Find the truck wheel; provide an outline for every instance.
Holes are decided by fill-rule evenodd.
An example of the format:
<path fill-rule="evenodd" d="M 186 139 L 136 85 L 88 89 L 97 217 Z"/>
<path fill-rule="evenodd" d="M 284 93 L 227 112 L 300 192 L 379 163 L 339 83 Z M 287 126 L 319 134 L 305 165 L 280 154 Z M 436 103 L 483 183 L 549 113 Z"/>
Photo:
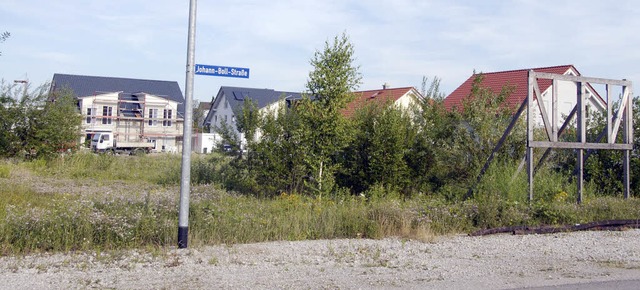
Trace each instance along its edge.
<path fill-rule="evenodd" d="M 145 155 L 145 150 L 141 148 L 138 148 L 134 150 L 131 155 L 140 156 Z"/>

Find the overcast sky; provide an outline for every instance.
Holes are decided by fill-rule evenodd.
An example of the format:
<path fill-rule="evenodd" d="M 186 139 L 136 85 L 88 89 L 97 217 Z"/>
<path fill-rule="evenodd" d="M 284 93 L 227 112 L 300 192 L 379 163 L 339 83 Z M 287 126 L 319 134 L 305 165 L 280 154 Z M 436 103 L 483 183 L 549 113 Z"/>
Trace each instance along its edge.
<path fill-rule="evenodd" d="M 443 91 L 450 93 L 476 70 L 484 72 L 572 64 L 585 76 L 632 80 L 637 88 L 640 84 L 640 1 L 563 1 L 559 0 L 483 1 L 376 0 L 282 1 L 200 0 L 197 7 L 196 63 L 250 68 L 250 79 L 240 79 L 196 75 L 194 98 L 209 102 L 222 86 L 240 86 L 302 92 L 311 69 L 309 62 L 315 51 L 322 49 L 326 41 L 346 31 L 355 47 L 356 62 L 363 77 L 362 90 L 380 88 L 385 81 L 393 87 L 420 86 L 423 76 L 441 78 Z M 0 78 L 8 82 L 28 78 L 33 86 L 50 81 L 54 73 L 77 74 L 177 81 L 184 92 L 189 1 L 165 0 L 94 1 L 90 0 L 41 1 L 31 0 L 0 0 L 0 32 L 9 31 L 12 36 L 0 45 Z"/>

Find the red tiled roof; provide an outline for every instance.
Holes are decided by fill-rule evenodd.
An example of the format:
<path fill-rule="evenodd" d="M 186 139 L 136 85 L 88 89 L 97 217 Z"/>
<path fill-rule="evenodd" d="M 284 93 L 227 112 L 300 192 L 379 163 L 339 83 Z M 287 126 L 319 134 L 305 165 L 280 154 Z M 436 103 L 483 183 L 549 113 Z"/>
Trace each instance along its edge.
<path fill-rule="evenodd" d="M 504 85 L 513 86 L 513 91 L 510 96 L 506 99 L 506 105 L 510 107 L 518 107 L 528 95 L 528 71 L 533 70 L 537 72 L 541 72 L 559 74 L 564 74 L 571 69 L 577 76 L 581 75 L 573 65 L 564 65 L 560 66 L 516 70 L 487 73 L 482 73 L 483 79 L 480 87 L 491 89 L 495 94 L 499 93 Z M 453 108 L 462 106 L 462 100 L 470 96 L 472 85 L 477 74 L 474 74 L 448 96 L 444 99 L 444 107 L 449 110 Z M 539 79 L 538 83 L 541 93 L 548 89 L 551 85 L 552 81 L 548 79 Z"/>
<path fill-rule="evenodd" d="M 342 112 L 343 116 L 349 117 L 353 116 L 357 110 L 366 106 L 369 104 L 374 103 L 378 105 L 383 105 L 389 102 L 393 103 L 403 96 L 415 88 L 411 87 L 403 87 L 401 88 L 396 88 L 384 89 L 361 91 L 354 92 L 355 98 L 352 102 L 350 102 Z"/>

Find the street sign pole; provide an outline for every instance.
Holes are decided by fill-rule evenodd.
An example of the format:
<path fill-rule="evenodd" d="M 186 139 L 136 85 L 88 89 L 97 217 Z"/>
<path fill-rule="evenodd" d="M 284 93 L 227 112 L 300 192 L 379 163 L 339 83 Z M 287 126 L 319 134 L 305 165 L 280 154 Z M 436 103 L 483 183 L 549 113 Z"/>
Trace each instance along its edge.
<path fill-rule="evenodd" d="M 180 195 L 178 230 L 178 248 L 187 248 L 188 244 L 188 226 L 189 206 L 190 184 L 191 150 L 192 116 L 192 107 L 195 57 L 196 10 L 197 0 L 190 0 L 190 4 L 187 55 L 185 94 L 185 113 L 183 127 L 183 137 L 182 160 L 181 172 Z"/>

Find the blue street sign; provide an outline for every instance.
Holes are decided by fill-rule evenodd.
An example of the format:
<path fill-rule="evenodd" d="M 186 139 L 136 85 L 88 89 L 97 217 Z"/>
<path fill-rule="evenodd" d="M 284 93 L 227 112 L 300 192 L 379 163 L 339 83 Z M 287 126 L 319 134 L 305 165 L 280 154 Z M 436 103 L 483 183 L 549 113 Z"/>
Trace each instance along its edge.
<path fill-rule="evenodd" d="M 195 74 L 202 75 L 219 76 L 241 78 L 249 78 L 249 72 L 250 72 L 249 68 L 243 68 L 220 66 L 207 65 L 195 64 Z"/>

